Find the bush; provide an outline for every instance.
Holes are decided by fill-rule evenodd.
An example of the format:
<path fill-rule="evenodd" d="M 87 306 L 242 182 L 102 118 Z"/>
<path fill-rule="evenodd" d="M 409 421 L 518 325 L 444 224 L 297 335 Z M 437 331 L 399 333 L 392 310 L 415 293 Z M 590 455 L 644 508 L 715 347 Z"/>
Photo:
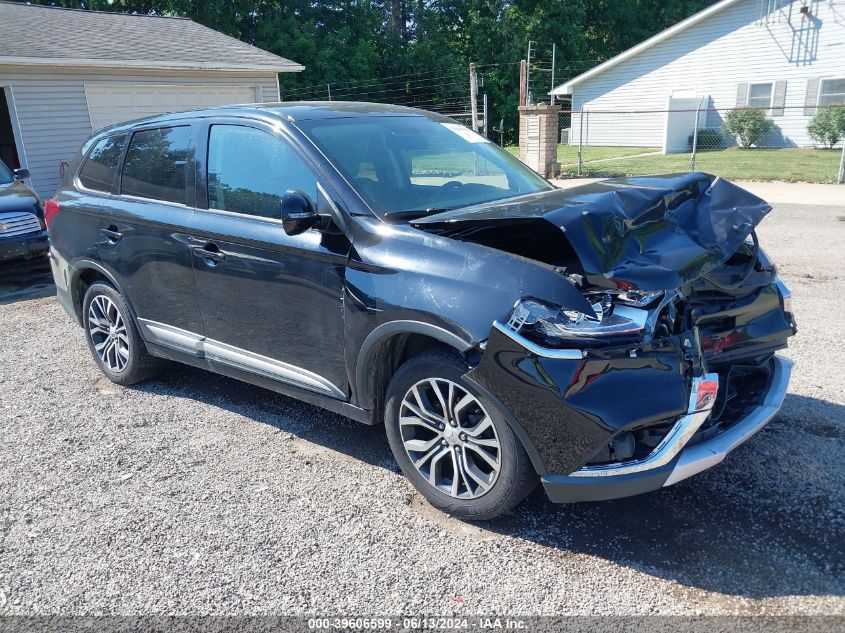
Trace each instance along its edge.
<path fill-rule="evenodd" d="M 809 124 L 807 129 L 809 134 L 813 140 L 827 148 L 831 148 L 839 142 L 845 135 L 845 107 L 831 107 L 827 108 L 820 108 Z"/>
<path fill-rule="evenodd" d="M 722 136 L 718 130 L 699 128 L 695 139 L 697 151 L 716 150 L 722 149 L 723 145 L 723 140 Z M 691 152 L 694 138 L 694 137 L 691 133 L 688 138 L 688 147 Z"/>
<path fill-rule="evenodd" d="M 746 148 L 750 147 L 765 136 L 772 128 L 774 124 L 761 109 L 733 109 L 725 118 L 724 127 L 726 132 L 736 139 L 741 147 Z"/>

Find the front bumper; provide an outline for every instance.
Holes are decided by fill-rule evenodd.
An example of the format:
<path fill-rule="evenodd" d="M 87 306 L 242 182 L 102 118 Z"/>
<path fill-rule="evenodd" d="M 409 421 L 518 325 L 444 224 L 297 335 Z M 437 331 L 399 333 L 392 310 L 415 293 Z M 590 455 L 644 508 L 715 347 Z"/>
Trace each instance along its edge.
<path fill-rule="evenodd" d="M 0 238 L 0 262 L 46 254 L 49 248 L 48 234 L 45 229 L 40 232 L 8 238 Z"/>
<path fill-rule="evenodd" d="M 546 475 L 541 478 L 544 487 L 552 502 L 565 503 L 606 500 L 630 496 L 653 491 L 678 482 L 720 463 L 732 451 L 745 442 L 771 420 L 780 408 L 786 393 L 793 364 L 790 360 L 776 355 L 772 359 L 772 373 L 767 390 L 760 404 L 727 429 L 706 441 L 691 445 L 685 444 L 693 438 L 677 435 L 671 450 L 676 449 L 673 458 L 667 463 L 654 467 L 616 475 Z"/>

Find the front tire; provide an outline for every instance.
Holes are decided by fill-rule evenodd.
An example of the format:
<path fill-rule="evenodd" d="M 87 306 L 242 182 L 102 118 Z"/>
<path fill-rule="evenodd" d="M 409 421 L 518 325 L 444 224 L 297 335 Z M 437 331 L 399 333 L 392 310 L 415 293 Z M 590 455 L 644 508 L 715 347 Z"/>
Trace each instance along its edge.
<path fill-rule="evenodd" d="M 123 385 L 132 385 L 151 378 L 160 370 L 161 361 L 148 353 L 126 302 L 122 295 L 109 284 L 102 282 L 95 282 L 88 288 L 83 301 L 83 323 L 89 348 L 100 370 L 113 382 Z"/>
<path fill-rule="evenodd" d="M 391 380 L 386 393 L 385 426 L 392 452 L 404 474 L 433 506 L 456 517 L 471 520 L 487 520 L 508 512 L 525 498 L 536 485 L 537 477 L 526 451 L 508 424 L 483 406 L 481 399 L 462 379 L 467 370 L 465 363 L 455 354 L 446 350 L 435 350 L 412 358 L 403 364 Z"/>

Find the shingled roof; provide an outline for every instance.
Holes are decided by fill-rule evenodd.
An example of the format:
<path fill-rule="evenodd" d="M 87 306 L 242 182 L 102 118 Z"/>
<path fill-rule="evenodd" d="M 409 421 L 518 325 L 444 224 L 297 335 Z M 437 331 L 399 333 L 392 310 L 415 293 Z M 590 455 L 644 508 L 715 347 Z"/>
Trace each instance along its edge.
<path fill-rule="evenodd" d="M 180 18 L 78 10 L 0 1 L 0 64 L 15 64 L 61 66 L 127 67 L 165 69 L 191 69 L 245 71 L 260 70 L 280 72 L 294 72 L 303 70 L 303 66 L 186 19 Z"/>

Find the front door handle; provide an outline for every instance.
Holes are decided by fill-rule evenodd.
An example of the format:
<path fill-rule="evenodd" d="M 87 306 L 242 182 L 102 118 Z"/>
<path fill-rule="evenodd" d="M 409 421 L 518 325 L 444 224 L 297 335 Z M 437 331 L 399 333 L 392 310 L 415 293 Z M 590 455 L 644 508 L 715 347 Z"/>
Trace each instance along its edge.
<path fill-rule="evenodd" d="M 221 252 L 218 246 L 213 243 L 207 243 L 201 246 L 197 245 L 190 247 L 194 256 L 201 258 L 212 265 L 215 265 L 225 260 L 225 254 Z"/>
<path fill-rule="evenodd" d="M 107 228 L 100 229 L 100 233 L 104 236 L 109 243 L 114 244 L 118 242 L 122 237 L 122 233 L 118 231 L 116 226 L 111 225 Z"/>

